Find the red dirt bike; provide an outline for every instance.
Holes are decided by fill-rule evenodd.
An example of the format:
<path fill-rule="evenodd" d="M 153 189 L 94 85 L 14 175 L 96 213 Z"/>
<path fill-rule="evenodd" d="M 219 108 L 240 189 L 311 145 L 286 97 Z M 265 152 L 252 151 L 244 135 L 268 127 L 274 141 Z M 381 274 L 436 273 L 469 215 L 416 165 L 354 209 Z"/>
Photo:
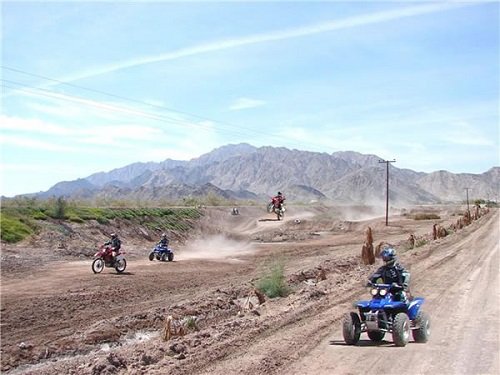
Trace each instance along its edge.
<path fill-rule="evenodd" d="M 125 271 L 127 263 L 124 257 L 124 252 L 120 251 L 113 257 L 112 252 L 112 247 L 107 245 L 102 245 L 99 250 L 94 256 L 94 259 L 92 265 L 92 271 L 95 273 L 100 273 L 106 267 L 115 268 L 117 273 L 121 273 Z"/>
<path fill-rule="evenodd" d="M 277 220 L 279 221 L 284 218 L 285 208 L 284 203 L 278 204 L 280 203 L 274 202 L 270 202 L 267 207 L 267 211 L 270 213 L 275 213 L 277 216 Z"/>

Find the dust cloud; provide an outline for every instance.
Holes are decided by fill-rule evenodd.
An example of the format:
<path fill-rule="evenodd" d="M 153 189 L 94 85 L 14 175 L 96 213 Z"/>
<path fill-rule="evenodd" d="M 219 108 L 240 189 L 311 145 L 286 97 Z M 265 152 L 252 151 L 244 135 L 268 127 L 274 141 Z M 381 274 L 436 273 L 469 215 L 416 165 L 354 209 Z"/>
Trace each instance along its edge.
<path fill-rule="evenodd" d="M 188 242 L 176 255 L 177 260 L 205 259 L 214 260 L 219 260 L 238 261 L 239 256 L 252 254 L 255 250 L 254 246 L 250 243 L 230 239 L 223 235 L 217 235 L 202 239 L 198 239 Z"/>
<path fill-rule="evenodd" d="M 344 220 L 351 221 L 365 221 L 374 219 L 385 216 L 385 207 L 375 206 L 340 206 L 336 209 L 340 211 L 341 216 Z"/>

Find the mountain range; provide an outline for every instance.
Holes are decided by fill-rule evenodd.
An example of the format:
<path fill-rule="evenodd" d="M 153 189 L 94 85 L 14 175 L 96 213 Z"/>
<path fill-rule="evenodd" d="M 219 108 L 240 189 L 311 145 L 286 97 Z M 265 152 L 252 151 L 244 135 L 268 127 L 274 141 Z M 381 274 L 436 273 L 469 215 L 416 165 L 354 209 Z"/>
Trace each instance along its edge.
<path fill-rule="evenodd" d="M 323 200 L 346 204 L 382 204 L 386 198 L 386 165 L 380 157 L 351 151 L 336 152 L 331 154 L 296 150 L 279 147 L 255 147 L 245 143 L 223 146 L 192 160 L 182 161 L 168 159 L 162 162 L 135 163 L 106 172 L 101 172 L 72 181 L 59 182 L 48 190 L 34 195 L 41 198 L 60 196 L 83 199 L 103 198 L 143 200 L 177 200 L 188 197 L 204 196 L 210 193 L 229 199 L 243 199 L 254 200 L 267 199 L 281 190 L 289 201 L 305 202 Z M 494 167 L 481 174 L 462 173 L 456 174 L 443 170 L 430 173 L 418 172 L 408 169 L 400 169 L 390 163 L 389 178 L 390 204 L 425 204 L 464 201 L 466 196 L 465 188 L 469 188 L 469 198 L 496 199 L 499 191 L 500 167 Z"/>

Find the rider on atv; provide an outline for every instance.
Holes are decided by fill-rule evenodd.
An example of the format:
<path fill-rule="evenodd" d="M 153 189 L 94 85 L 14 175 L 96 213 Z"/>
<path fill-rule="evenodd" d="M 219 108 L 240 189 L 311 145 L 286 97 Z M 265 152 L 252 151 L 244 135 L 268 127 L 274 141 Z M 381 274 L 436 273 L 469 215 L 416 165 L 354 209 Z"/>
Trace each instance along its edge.
<path fill-rule="evenodd" d="M 118 237 L 116 233 L 113 233 L 112 232 L 110 241 L 105 242 L 104 245 L 107 246 L 111 246 L 112 253 L 111 251 L 111 253 L 113 260 L 118 253 L 121 247 L 121 241 Z"/>
<path fill-rule="evenodd" d="M 371 275 L 369 279 L 370 283 L 377 283 L 392 284 L 392 291 L 397 299 L 404 302 L 407 302 L 407 298 L 406 293 L 409 289 L 410 273 L 400 264 L 396 260 L 396 253 L 394 248 L 386 248 L 381 253 L 381 257 L 384 262 L 384 265 L 378 269 L 375 273 Z"/>
<path fill-rule="evenodd" d="M 159 246 L 164 248 L 167 249 L 169 244 L 169 240 L 166 234 L 167 233 L 163 233 L 159 242 L 158 243 Z"/>

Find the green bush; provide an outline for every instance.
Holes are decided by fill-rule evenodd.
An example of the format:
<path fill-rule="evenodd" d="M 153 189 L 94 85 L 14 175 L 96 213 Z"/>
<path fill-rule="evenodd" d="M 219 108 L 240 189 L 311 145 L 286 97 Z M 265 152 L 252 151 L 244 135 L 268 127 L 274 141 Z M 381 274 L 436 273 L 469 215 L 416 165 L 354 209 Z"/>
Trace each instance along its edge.
<path fill-rule="evenodd" d="M 429 241 L 423 238 L 419 239 L 417 239 L 415 243 L 415 248 L 416 248 L 426 245 Z"/>
<path fill-rule="evenodd" d="M 419 214 L 415 214 L 413 217 L 414 220 L 435 220 L 440 219 L 442 218 L 438 215 L 433 213 L 417 213 Z"/>
<path fill-rule="evenodd" d="M 84 221 L 83 219 L 75 215 L 69 215 L 68 218 L 71 222 L 79 223 L 83 223 Z"/>
<path fill-rule="evenodd" d="M 21 241 L 29 235 L 33 233 L 33 230 L 27 225 L 21 222 L 19 218 L 7 216 L 4 214 L 0 214 L 0 236 L 2 241 L 9 243 L 13 243 Z"/>
<path fill-rule="evenodd" d="M 270 298 L 281 297 L 287 296 L 290 290 L 285 280 L 284 271 L 284 267 L 283 263 L 278 261 L 278 262 L 273 263 L 257 282 L 256 287 Z"/>

